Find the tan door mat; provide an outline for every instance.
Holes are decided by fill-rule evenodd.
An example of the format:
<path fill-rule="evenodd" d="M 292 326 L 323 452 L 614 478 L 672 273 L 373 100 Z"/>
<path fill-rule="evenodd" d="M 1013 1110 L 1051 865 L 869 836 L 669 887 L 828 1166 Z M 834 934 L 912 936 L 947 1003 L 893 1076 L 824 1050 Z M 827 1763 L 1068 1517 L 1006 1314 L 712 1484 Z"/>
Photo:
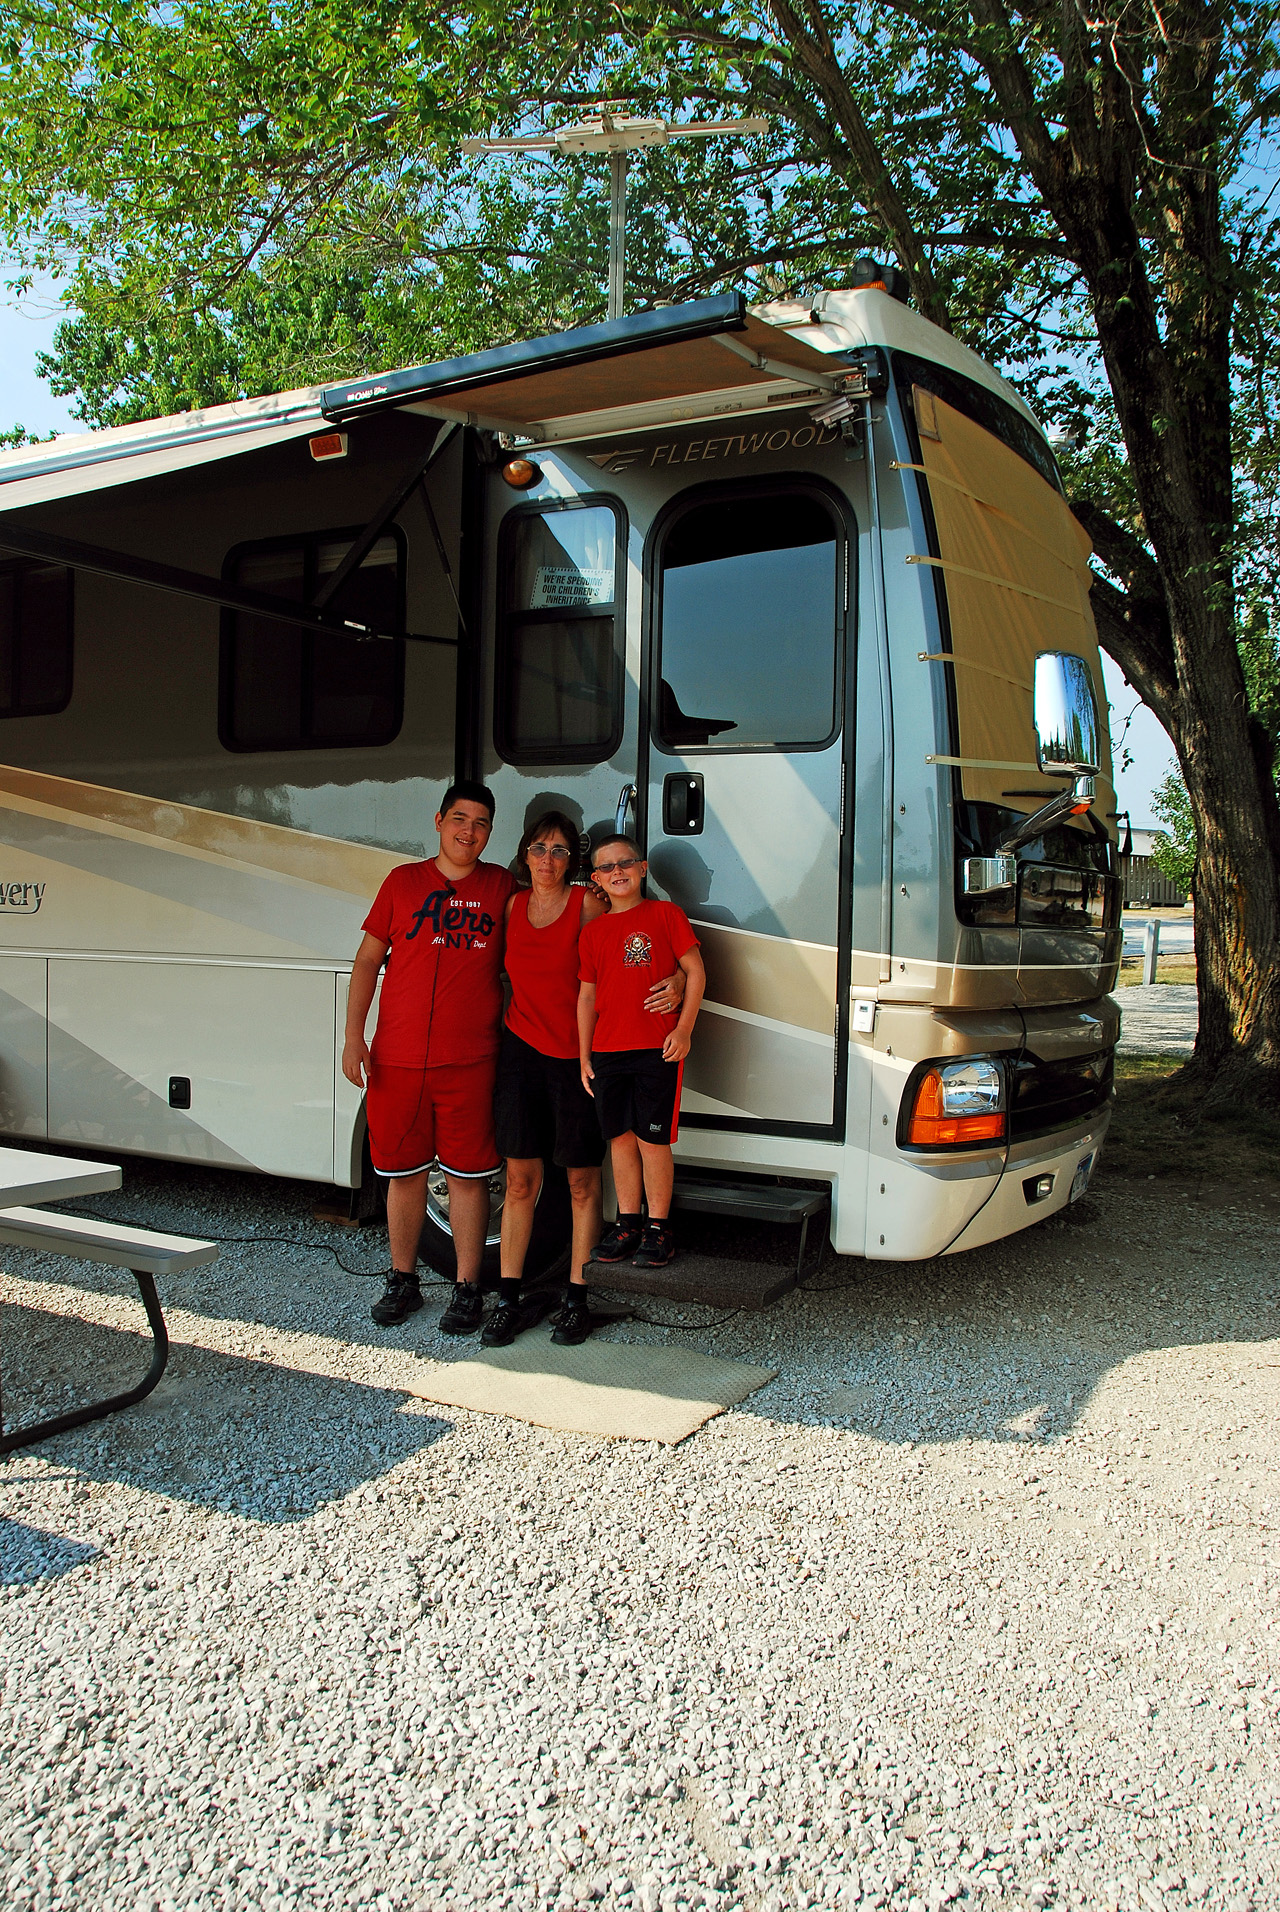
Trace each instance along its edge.
<path fill-rule="evenodd" d="M 504 1348 L 480 1351 L 455 1363 L 416 1364 L 413 1376 L 398 1383 L 418 1397 L 434 1403 L 502 1415 L 544 1427 L 591 1435 L 677 1444 L 717 1414 L 740 1403 L 775 1377 L 776 1371 L 716 1357 L 689 1348 L 593 1339 L 572 1348 L 553 1345 L 547 1323 Z"/>

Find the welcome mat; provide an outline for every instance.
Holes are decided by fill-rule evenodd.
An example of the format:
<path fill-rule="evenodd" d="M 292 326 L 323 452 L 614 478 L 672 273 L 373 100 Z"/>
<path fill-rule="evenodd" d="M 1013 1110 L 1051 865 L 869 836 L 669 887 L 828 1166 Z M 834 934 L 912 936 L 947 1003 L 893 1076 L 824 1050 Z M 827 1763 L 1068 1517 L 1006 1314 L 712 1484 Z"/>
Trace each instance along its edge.
<path fill-rule="evenodd" d="M 418 1363 L 412 1376 L 397 1381 L 415 1396 L 438 1404 L 503 1415 L 539 1426 L 589 1435 L 678 1444 L 715 1415 L 739 1404 L 775 1377 L 775 1370 L 715 1357 L 688 1348 L 593 1339 L 572 1348 L 552 1344 L 550 1324 L 543 1324 L 505 1348 L 480 1351 L 452 1364 Z"/>

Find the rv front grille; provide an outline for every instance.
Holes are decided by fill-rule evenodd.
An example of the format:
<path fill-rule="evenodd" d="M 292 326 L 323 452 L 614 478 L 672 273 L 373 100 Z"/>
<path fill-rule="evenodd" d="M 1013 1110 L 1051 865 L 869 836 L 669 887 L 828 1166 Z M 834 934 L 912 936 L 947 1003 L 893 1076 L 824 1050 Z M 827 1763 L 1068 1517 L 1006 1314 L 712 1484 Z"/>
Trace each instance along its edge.
<path fill-rule="evenodd" d="M 1114 1053 L 1110 1049 L 1096 1054 L 1048 1062 L 1029 1057 L 1019 1060 L 1009 1068 L 1010 1141 L 1015 1143 L 1065 1128 L 1087 1120 L 1107 1105 L 1113 1095 Z"/>

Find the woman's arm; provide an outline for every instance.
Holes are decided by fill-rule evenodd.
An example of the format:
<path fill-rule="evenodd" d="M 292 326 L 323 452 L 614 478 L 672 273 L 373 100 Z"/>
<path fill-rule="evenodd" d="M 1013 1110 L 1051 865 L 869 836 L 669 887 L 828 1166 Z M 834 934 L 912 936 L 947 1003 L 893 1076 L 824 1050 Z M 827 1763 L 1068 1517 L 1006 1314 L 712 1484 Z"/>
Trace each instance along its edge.
<path fill-rule="evenodd" d="M 389 945 L 366 931 L 354 962 L 349 987 L 344 1045 L 341 1066 L 345 1078 L 359 1089 L 365 1088 L 371 1053 L 365 1040 L 365 1024 Z"/>
<path fill-rule="evenodd" d="M 705 990 L 705 970 L 699 949 L 695 946 L 679 959 L 686 981 L 684 1000 L 679 1020 L 675 1029 L 668 1034 L 663 1046 L 663 1058 L 669 1061 L 678 1061 L 688 1056 L 692 1032 Z"/>
<path fill-rule="evenodd" d="M 594 1072 L 591 1065 L 591 1046 L 597 1017 L 596 1006 L 596 983 L 583 980 L 580 984 L 577 1013 L 580 1051 L 580 1069 L 582 1082 L 587 1093 L 593 1095 L 591 1084 L 594 1079 Z"/>

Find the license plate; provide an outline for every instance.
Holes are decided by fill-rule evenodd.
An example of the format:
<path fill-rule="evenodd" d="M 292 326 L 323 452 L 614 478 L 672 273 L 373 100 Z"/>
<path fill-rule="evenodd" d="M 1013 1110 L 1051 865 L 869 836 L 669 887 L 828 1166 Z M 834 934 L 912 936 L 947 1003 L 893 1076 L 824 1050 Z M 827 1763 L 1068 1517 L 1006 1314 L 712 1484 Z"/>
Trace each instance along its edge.
<path fill-rule="evenodd" d="M 1097 1150 L 1080 1161 L 1074 1174 L 1068 1202 L 1075 1202 L 1085 1194 L 1088 1188 L 1097 1155 Z"/>

